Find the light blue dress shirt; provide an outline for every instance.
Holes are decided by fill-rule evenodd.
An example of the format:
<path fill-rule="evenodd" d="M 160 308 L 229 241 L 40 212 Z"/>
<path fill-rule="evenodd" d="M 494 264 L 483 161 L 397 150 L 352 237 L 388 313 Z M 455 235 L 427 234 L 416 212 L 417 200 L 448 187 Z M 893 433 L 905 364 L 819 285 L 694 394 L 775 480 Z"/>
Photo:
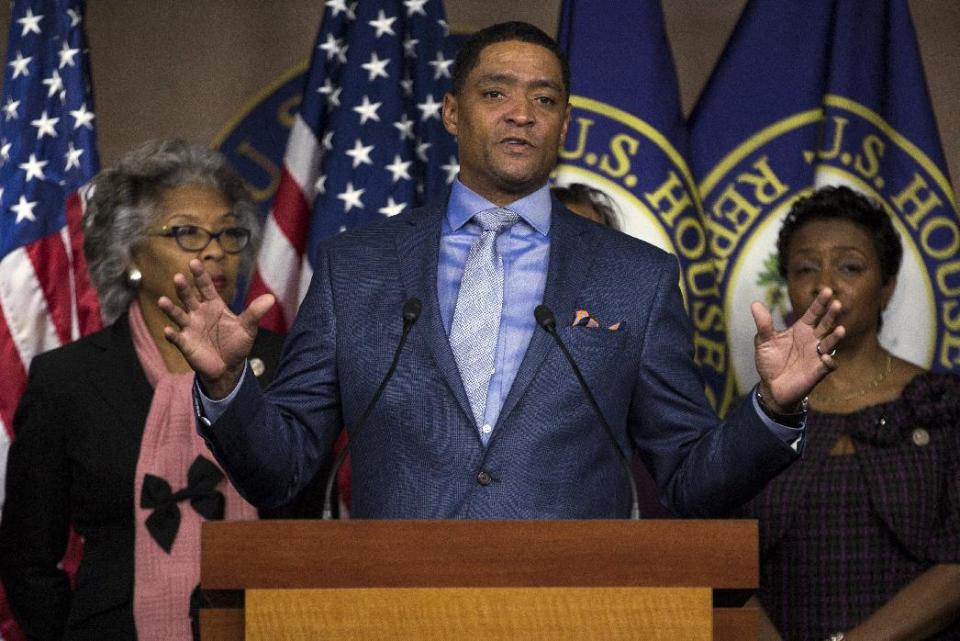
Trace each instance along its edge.
<path fill-rule="evenodd" d="M 545 186 L 533 193 L 503 207 L 518 214 L 520 218 L 517 223 L 497 236 L 497 251 L 503 262 L 504 281 L 502 310 L 497 341 L 494 370 L 490 381 L 480 435 L 483 442 L 487 443 L 497 422 L 502 407 L 537 326 L 534 317 L 534 309 L 542 301 L 548 271 L 551 204 L 549 185 Z M 438 298 L 444 328 L 449 336 L 464 268 L 470 249 L 480 236 L 481 228 L 471 219 L 476 213 L 498 207 L 471 190 L 457 179 L 453 185 L 441 232 L 438 269 Z"/>

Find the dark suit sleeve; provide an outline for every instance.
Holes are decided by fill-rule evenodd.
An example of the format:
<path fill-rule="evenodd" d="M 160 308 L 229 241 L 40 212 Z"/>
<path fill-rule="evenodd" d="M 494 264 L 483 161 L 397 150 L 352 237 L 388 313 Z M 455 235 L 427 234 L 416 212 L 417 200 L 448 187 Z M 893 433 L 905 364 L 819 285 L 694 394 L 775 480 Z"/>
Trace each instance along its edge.
<path fill-rule="evenodd" d="M 320 519 L 323 511 L 323 496 L 327 477 L 331 468 L 329 458 L 327 463 L 315 474 L 313 480 L 290 502 L 284 505 L 259 510 L 259 517 L 266 519 Z M 265 365 L 265 371 L 258 379 L 262 389 L 270 384 L 277 373 L 283 345 L 283 337 L 267 330 L 261 329 L 258 334 L 251 357 L 261 358 Z M 334 510 L 337 506 L 336 495 L 336 488 L 334 488 Z"/>
<path fill-rule="evenodd" d="M 641 372 L 633 395 L 630 412 L 630 427 L 642 458 L 656 480 L 663 500 L 674 513 L 689 517 L 723 516 L 758 493 L 768 480 L 797 458 L 796 452 L 773 434 L 762 421 L 750 402 L 740 403 L 721 424 L 705 398 L 703 382 L 693 358 L 692 331 L 679 288 L 679 269 L 674 257 L 665 257 L 651 311 L 642 333 Z"/>
<path fill-rule="evenodd" d="M 293 327 L 287 337 L 278 375 L 266 393 L 262 393 L 249 369 L 237 394 L 224 413 L 208 428 L 200 424 L 200 432 L 237 489 L 249 502 L 261 509 L 291 504 L 329 460 L 333 445 L 343 423 L 340 408 L 339 384 L 336 361 L 337 327 L 329 278 L 329 257 L 322 245 L 318 255 L 317 269 Z"/>
<path fill-rule="evenodd" d="M 25 394 L 22 396 L 14 421 L 16 437 L 10 449 L 7 466 L 5 501 L 0 529 L 0 573 L 14 617 L 30 639 L 61 639 L 69 612 L 71 596 L 67 574 L 57 567 L 67 546 L 70 513 L 69 478 L 65 438 L 62 427 L 53 415 L 55 402 L 45 396 L 44 377 L 35 359 Z"/>

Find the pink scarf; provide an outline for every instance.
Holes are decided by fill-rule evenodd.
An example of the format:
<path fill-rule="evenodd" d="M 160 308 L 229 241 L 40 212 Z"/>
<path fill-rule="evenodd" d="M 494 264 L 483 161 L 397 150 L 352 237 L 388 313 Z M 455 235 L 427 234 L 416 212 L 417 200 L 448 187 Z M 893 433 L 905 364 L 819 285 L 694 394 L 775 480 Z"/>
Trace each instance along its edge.
<path fill-rule="evenodd" d="M 135 300 L 129 308 L 129 321 L 136 353 L 154 392 L 142 439 L 135 477 L 135 524 L 134 617 L 139 641 L 188 641 L 193 638 L 190 617 L 190 598 L 199 582 L 200 530 L 204 518 L 198 511 L 210 514 L 222 506 L 223 518 L 229 520 L 248 520 L 257 518 L 257 511 L 240 497 L 226 479 L 219 479 L 219 467 L 211 464 L 215 459 L 197 433 L 192 406 L 193 374 L 172 374 L 167 371 L 161 355 L 145 323 L 139 306 Z M 207 493 L 175 501 L 166 501 L 162 507 L 141 507 L 143 488 L 147 474 L 157 478 L 148 480 L 152 487 L 169 485 L 170 493 L 176 493 L 188 487 L 188 471 L 193 477 L 202 467 L 208 474 Z M 166 541 L 170 552 L 164 549 L 147 526 L 147 518 L 175 514 L 178 509 L 180 516 L 174 539 Z"/>

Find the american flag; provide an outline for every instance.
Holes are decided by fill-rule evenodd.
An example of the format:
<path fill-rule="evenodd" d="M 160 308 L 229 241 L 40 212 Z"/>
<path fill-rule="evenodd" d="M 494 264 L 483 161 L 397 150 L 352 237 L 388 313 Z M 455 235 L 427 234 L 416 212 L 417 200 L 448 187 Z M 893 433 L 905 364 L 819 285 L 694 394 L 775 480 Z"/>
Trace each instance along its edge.
<path fill-rule="evenodd" d="M 327 0 L 303 95 L 302 106 L 291 129 L 274 206 L 266 221 L 263 245 L 247 300 L 267 292 L 275 294 L 279 302 L 261 324 L 280 333 L 289 329 L 312 275 L 316 245 L 324 238 L 444 195 L 459 170 L 454 139 L 444 130 L 441 119 L 442 96 L 450 89 L 454 53 L 441 0 Z"/>
<path fill-rule="evenodd" d="M 0 100 L 0 312 L 0 364 L 5 382 L 0 388 L 0 419 L 2 423 L 0 460 L 5 461 L 16 403 L 24 387 L 29 363 L 34 355 L 71 341 L 101 327 L 98 301 L 89 281 L 82 251 L 80 187 L 90 180 L 98 169 L 92 92 L 83 23 L 83 1 L 17 0 L 13 7 L 2 96 Z"/>
<path fill-rule="evenodd" d="M 82 205 L 78 190 L 94 176 L 99 166 L 95 143 L 95 122 L 86 41 L 83 28 L 84 8 L 83 0 L 15 0 L 12 6 L 3 88 L 0 98 L 0 372 L 0 481 L 5 474 L 6 459 L 12 433 L 14 412 L 25 385 L 28 366 L 34 355 L 61 345 L 100 328 L 101 320 L 97 297 L 89 281 L 82 251 L 81 219 Z M 5 639 L 19 638 L 9 621 L 0 620 L 0 629 Z M 5 604 L 0 604 L 0 619 L 4 618 Z"/>

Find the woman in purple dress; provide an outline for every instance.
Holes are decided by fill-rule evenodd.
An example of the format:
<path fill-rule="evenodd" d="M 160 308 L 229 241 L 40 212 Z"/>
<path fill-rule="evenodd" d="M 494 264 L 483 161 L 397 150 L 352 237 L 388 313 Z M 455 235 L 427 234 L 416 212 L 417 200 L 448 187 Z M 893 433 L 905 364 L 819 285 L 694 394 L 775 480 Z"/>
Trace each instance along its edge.
<path fill-rule="evenodd" d="M 793 309 L 805 309 L 820 288 L 831 287 L 843 305 L 841 320 L 847 332 L 834 358 L 840 367 L 816 387 L 810 397 L 803 458 L 770 483 L 761 495 L 747 506 L 747 515 L 761 521 L 761 579 L 758 597 L 764 609 L 764 639 L 823 640 L 960 640 L 960 377 L 930 373 L 889 353 L 878 341 L 883 313 L 894 291 L 902 255 L 902 244 L 886 212 L 847 187 L 826 187 L 795 203 L 785 221 L 778 240 L 779 271 L 786 279 Z"/>

